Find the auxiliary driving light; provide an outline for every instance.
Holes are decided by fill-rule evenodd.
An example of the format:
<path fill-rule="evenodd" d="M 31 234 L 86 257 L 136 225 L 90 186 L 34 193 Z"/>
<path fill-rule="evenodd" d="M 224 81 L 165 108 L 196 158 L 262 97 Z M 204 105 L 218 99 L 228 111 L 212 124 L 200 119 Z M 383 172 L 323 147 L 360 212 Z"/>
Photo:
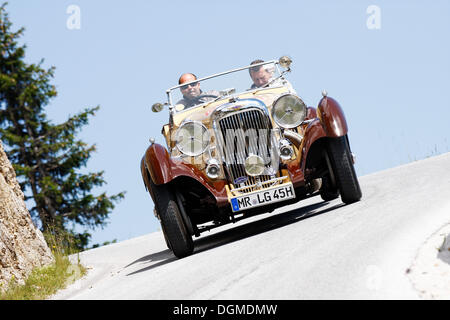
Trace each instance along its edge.
<path fill-rule="evenodd" d="M 208 163 L 206 170 L 206 173 L 209 178 L 213 179 L 217 179 L 220 173 L 220 169 L 219 162 L 215 159 L 211 159 Z"/>
<path fill-rule="evenodd" d="M 290 143 L 286 140 L 284 140 L 284 139 L 280 141 L 280 158 L 283 160 L 287 160 L 291 159 L 294 152 L 292 147 Z"/>

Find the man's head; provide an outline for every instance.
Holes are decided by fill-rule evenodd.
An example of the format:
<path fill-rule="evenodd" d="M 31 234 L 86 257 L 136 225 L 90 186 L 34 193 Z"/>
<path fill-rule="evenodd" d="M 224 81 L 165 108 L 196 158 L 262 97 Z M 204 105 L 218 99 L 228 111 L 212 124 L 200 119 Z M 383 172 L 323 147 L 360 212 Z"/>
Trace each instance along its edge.
<path fill-rule="evenodd" d="M 253 82 L 256 87 L 261 87 L 267 84 L 271 78 L 272 76 L 270 72 L 265 68 L 265 65 L 261 65 L 263 66 L 258 66 L 252 67 L 249 69 L 250 77 L 251 77 Z M 251 65 L 258 64 L 264 62 L 263 60 L 256 60 L 252 62 L 251 61 Z"/>
<path fill-rule="evenodd" d="M 200 90 L 200 86 L 199 82 L 195 82 L 190 84 L 183 86 L 180 87 L 180 91 L 182 92 L 184 98 L 187 99 L 192 99 L 200 95 L 201 91 Z M 179 84 L 188 83 L 197 79 L 197 78 L 194 74 L 190 73 L 184 73 L 179 79 Z"/>

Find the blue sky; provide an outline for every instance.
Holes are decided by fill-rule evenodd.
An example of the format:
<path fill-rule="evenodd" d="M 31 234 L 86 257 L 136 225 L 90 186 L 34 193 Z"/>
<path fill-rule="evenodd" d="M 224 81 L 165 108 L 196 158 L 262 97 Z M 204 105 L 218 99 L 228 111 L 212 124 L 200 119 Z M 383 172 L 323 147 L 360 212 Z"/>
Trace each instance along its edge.
<path fill-rule="evenodd" d="M 13 0 L 7 7 L 14 29 L 26 27 L 22 42 L 27 44 L 26 61 L 34 64 L 44 58 L 44 67 L 56 66 L 54 82 L 59 94 L 47 107 L 48 117 L 57 123 L 89 106 L 101 105 L 101 110 L 78 136 L 85 141 L 97 145 L 98 150 L 89 161 L 87 171 L 104 170 L 108 194 L 127 191 L 126 198 L 115 207 L 108 226 L 93 232 L 92 244 L 115 239 L 120 241 L 158 230 L 159 224 L 153 214 L 153 204 L 143 185 L 138 165 L 151 136 L 164 145 L 160 129 L 168 118 L 167 112 L 151 113 L 150 106 L 155 102 L 164 101 L 166 89 L 176 84 L 181 73 L 193 72 L 200 77 L 245 65 L 257 58 L 268 60 L 287 54 L 293 58 L 292 73 L 287 76 L 302 99 L 310 106 L 317 106 L 323 89 L 340 102 L 347 118 L 351 146 L 357 156 L 356 173 L 363 175 L 450 151 L 450 103 L 446 95 L 450 90 L 450 1 L 377 0 L 305 1 L 185 1 L 37 0 Z M 80 29 L 69 29 L 66 24 L 71 15 L 66 12 L 71 4 L 80 8 Z M 366 22 L 372 15 L 365 10 L 372 5 L 378 6 L 380 15 L 380 29 L 369 29 Z"/>

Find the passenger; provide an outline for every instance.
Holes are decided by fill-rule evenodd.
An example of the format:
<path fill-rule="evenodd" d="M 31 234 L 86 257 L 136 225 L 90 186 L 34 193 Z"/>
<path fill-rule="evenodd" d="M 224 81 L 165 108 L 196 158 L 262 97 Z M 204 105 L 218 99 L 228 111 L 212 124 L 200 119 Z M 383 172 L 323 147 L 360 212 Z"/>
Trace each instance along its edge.
<path fill-rule="evenodd" d="M 274 73 L 273 67 L 270 63 L 265 65 L 262 65 L 249 68 L 249 72 L 253 83 L 249 90 L 266 87 L 270 82 L 270 86 L 287 86 L 292 93 L 295 93 L 295 91 L 290 83 L 286 79 L 282 78 L 273 79 Z M 264 60 L 257 59 L 259 60 L 252 61 L 250 65 L 258 64 L 264 62 Z"/>
<path fill-rule="evenodd" d="M 272 76 L 272 74 L 266 69 L 267 65 L 262 65 L 258 66 L 252 67 L 249 69 L 249 73 L 253 83 L 250 89 L 254 89 L 263 87 L 264 86 L 271 80 Z M 262 63 L 265 61 L 259 59 L 252 62 L 251 61 L 251 65 Z"/>
<path fill-rule="evenodd" d="M 184 98 L 177 102 L 177 104 L 182 104 L 187 108 L 213 100 L 219 96 L 219 92 L 212 90 L 204 93 L 200 88 L 200 84 L 198 81 L 180 87 L 180 90 Z M 179 79 L 179 84 L 188 83 L 198 79 L 194 74 L 190 73 L 186 73 L 181 75 Z"/>

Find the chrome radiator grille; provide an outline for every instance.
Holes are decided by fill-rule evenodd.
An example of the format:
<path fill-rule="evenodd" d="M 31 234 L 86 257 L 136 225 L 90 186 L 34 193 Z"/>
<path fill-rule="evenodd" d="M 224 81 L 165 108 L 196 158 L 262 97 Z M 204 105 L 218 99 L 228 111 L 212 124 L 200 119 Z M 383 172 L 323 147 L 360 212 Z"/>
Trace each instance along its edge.
<path fill-rule="evenodd" d="M 248 177 L 244 167 L 245 159 L 251 154 L 260 155 L 265 161 L 266 167 L 270 167 L 271 155 L 271 122 L 267 115 L 260 110 L 255 108 L 248 108 L 248 109 L 230 113 L 218 121 L 220 132 L 222 136 L 222 150 L 228 174 L 231 181 L 236 187 L 243 187 L 257 184 L 270 179 L 271 175 L 264 175 L 257 177 Z M 245 183 L 235 183 L 236 179 L 242 177 L 247 177 Z M 243 189 L 243 192 L 252 191 Z"/>

